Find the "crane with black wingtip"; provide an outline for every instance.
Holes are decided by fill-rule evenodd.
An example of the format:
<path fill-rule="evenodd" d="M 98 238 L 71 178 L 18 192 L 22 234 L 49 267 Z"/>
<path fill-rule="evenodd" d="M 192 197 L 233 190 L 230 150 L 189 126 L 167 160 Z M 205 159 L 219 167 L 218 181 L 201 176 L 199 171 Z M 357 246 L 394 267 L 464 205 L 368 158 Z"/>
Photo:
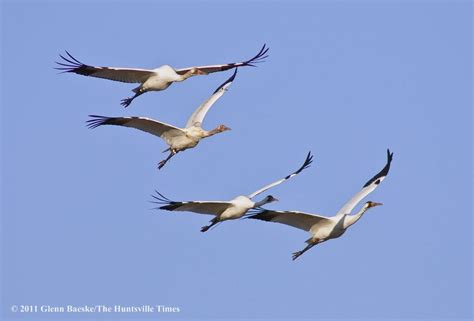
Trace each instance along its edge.
<path fill-rule="evenodd" d="M 159 137 L 165 141 L 170 147 L 163 152 L 170 152 L 167 158 L 159 162 L 158 169 L 160 169 L 176 154 L 187 149 L 195 147 L 203 139 L 231 129 L 222 124 L 209 131 L 202 129 L 202 123 L 207 113 L 213 105 L 228 89 L 234 80 L 237 73 L 237 67 L 232 76 L 228 79 L 214 91 L 210 98 L 198 107 L 190 117 L 187 122 L 186 127 L 181 128 L 162 122 L 148 118 L 142 117 L 109 117 L 94 115 L 89 115 L 92 119 L 87 121 L 88 127 L 92 129 L 104 125 L 112 125 L 130 127 L 146 132 Z"/>
<path fill-rule="evenodd" d="M 313 157 L 309 151 L 302 166 L 292 173 L 283 178 L 265 186 L 258 190 L 247 196 L 241 195 L 236 197 L 229 201 L 188 201 L 182 202 L 170 200 L 157 191 L 156 194 L 151 196 L 155 199 L 152 202 L 159 205 L 156 209 L 171 211 L 185 211 L 203 214 L 213 215 L 214 217 L 210 222 L 211 224 L 201 227 L 201 232 L 205 232 L 220 222 L 241 218 L 253 209 L 257 209 L 266 204 L 277 201 L 277 199 L 270 194 L 261 200 L 256 202 L 252 200 L 253 198 L 269 189 L 282 183 L 292 178 L 310 166 Z"/>
<path fill-rule="evenodd" d="M 293 253 L 292 258 L 294 260 L 316 245 L 331 239 L 340 237 L 347 229 L 358 221 L 367 210 L 376 206 L 384 205 L 380 203 L 368 201 L 364 205 L 355 215 L 349 215 L 358 203 L 376 189 L 388 174 L 393 157 L 393 153 L 387 150 L 387 162 L 384 168 L 366 183 L 360 191 L 356 194 L 337 212 L 335 216 L 330 217 L 298 211 L 278 211 L 262 209 L 258 213 L 248 216 L 247 218 L 260 220 L 284 224 L 307 231 L 312 235 L 306 242 L 307 246 L 303 249 Z"/>
<path fill-rule="evenodd" d="M 132 90 L 134 92 L 134 96 L 122 100 L 121 105 L 127 107 L 131 104 L 134 99 L 143 94 L 150 91 L 161 91 L 167 89 L 173 82 L 181 82 L 193 76 L 202 75 L 229 70 L 229 69 L 248 66 L 255 67 L 257 63 L 263 62 L 267 56 L 268 49 L 265 44 L 254 57 L 242 62 L 203 66 L 196 66 L 176 69 L 168 65 L 164 65 L 154 69 L 127 68 L 117 67 L 109 67 L 93 66 L 82 63 L 74 57 L 67 51 L 65 55 L 59 55 L 62 60 L 61 62 L 56 62 L 58 66 L 56 69 L 66 73 L 70 73 L 128 83 L 139 83 L 140 85 Z"/>

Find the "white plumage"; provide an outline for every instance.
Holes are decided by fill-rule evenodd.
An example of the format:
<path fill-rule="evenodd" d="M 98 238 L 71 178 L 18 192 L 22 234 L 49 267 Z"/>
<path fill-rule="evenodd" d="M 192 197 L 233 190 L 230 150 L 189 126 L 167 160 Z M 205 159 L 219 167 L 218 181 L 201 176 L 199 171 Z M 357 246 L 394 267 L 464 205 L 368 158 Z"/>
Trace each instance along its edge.
<path fill-rule="evenodd" d="M 196 146 L 201 139 L 226 131 L 231 129 L 221 124 L 211 131 L 207 131 L 202 128 L 202 123 L 207 113 L 217 100 L 222 97 L 234 80 L 237 73 L 237 67 L 232 76 L 223 83 L 211 96 L 211 97 L 197 108 L 188 120 L 185 128 L 181 128 L 162 122 L 148 118 L 140 117 L 107 117 L 95 115 L 90 115 L 91 119 L 87 121 L 89 128 L 95 128 L 102 125 L 116 125 L 134 128 L 151 134 L 160 137 L 168 144 L 170 153 L 168 157 L 159 163 L 158 168 L 161 169 L 169 159 L 179 152 Z"/>
<path fill-rule="evenodd" d="M 55 62 L 60 66 L 55 68 L 64 72 L 75 73 L 81 75 L 99 78 L 128 83 L 140 83 L 140 85 L 132 90 L 136 95 L 123 99 L 121 103 L 124 107 L 128 107 L 135 98 L 149 91 L 159 91 L 167 89 L 173 82 L 180 82 L 197 75 L 206 75 L 210 73 L 218 72 L 240 67 L 249 66 L 255 66 L 255 63 L 263 62 L 269 49 L 264 45 L 257 55 L 248 60 L 241 62 L 216 65 L 187 67 L 186 68 L 176 69 L 168 65 L 164 65 L 154 69 L 125 68 L 117 67 L 108 67 L 92 66 L 84 64 L 75 58 L 69 52 L 65 51 L 67 56 L 59 55 L 63 60 L 62 62 Z"/>
<path fill-rule="evenodd" d="M 274 186 L 278 185 L 295 176 L 308 167 L 309 167 L 312 161 L 312 156 L 309 152 L 304 163 L 299 169 L 284 178 L 266 186 L 263 188 L 247 196 L 240 195 L 229 201 L 196 201 L 178 202 L 170 200 L 157 191 L 156 190 L 156 195 L 152 195 L 154 199 L 154 203 L 162 205 L 156 208 L 171 211 L 187 211 L 202 214 L 206 214 L 215 216 L 211 221 L 210 225 L 202 227 L 201 231 L 204 232 L 213 226 L 220 222 L 233 219 L 237 219 L 243 217 L 249 210 L 257 208 L 271 202 L 278 201 L 273 196 L 269 195 L 260 201 L 255 203 L 252 198 Z"/>
<path fill-rule="evenodd" d="M 368 195 L 377 188 L 377 187 L 385 178 L 388 174 L 393 156 L 387 149 L 387 162 L 384 168 L 364 185 L 362 189 L 353 197 L 337 212 L 335 216 L 329 217 L 297 211 L 276 211 L 263 209 L 258 213 L 250 216 L 247 218 L 255 219 L 284 224 L 307 231 L 312 235 L 306 242 L 308 244 L 303 250 L 293 253 L 293 260 L 294 260 L 315 245 L 321 243 L 330 239 L 339 237 L 352 225 L 357 222 L 368 209 L 383 204 L 370 201 L 366 202 L 359 212 L 353 215 L 349 215 L 357 204 Z"/>

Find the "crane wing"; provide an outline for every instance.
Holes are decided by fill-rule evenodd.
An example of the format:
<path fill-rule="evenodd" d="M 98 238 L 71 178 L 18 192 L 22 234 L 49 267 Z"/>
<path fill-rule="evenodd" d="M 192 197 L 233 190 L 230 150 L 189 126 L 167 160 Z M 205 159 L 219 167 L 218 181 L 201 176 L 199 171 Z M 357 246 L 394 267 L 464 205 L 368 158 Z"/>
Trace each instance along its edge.
<path fill-rule="evenodd" d="M 207 113 L 216 101 L 221 97 L 222 97 L 234 80 L 237 73 L 237 67 L 232 76 L 228 79 L 221 85 L 217 88 L 210 98 L 198 107 L 187 121 L 186 128 L 191 127 L 195 125 L 200 127 L 204 118 Z"/>
<path fill-rule="evenodd" d="M 387 176 L 390 169 L 390 165 L 393 157 L 393 152 L 392 154 L 388 148 L 387 150 L 387 162 L 384 168 L 367 182 L 363 187 L 361 191 L 356 194 L 338 211 L 336 215 L 350 214 L 351 212 L 358 203 L 378 187 L 378 186 L 385 178 Z"/>
<path fill-rule="evenodd" d="M 182 75 L 189 71 L 193 68 L 196 68 L 201 71 L 207 73 L 211 73 L 223 71 L 238 67 L 249 66 L 255 67 L 254 63 L 259 63 L 265 61 L 263 60 L 269 56 L 265 54 L 268 52 L 269 48 L 266 47 L 265 43 L 259 52 L 259 53 L 250 59 L 246 61 L 235 63 L 222 64 L 218 65 L 200 66 L 188 67 L 174 70 L 179 74 Z"/>
<path fill-rule="evenodd" d="M 299 169 L 285 177 L 268 185 L 267 185 L 251 194 L 247 197 L 252 198 L 275 186 L 276 186 L 291 178 L 295 176 L 305 169 L 309 167 L 312 162 L 313 155 L 312 157 L 311 152 L 309 152 L 303 164 Z"/>
<path fill-rule="evenodd" d="M 151 196 L 155 199 L 151 202 L 160 205 L 157 209 L 172 211 L 185 211 L 203 214 L 215 215 L 215 216 L 219 215 L 228 208 L 233 205 L 229 202 L 213 201 L 188 201 L 182 202 L 172 201 L 167 198 L 157 191 L 155 191 L 156 195 Z"/>
<path fill-rule="evenodd" d="M 60 66 L 55 68 L 56 69 L 65 72 L 75 73 L 81 75 L 99 78 L 128 83 L 144 83 L 148 78 L 154 74 L 154 71 L 145 69 L 129 68 L 103 67 L 86 65 L 79 61 L 66 51 L 67 56 L 59 55 L 63 60 L 62 62 L 55 62 Z"/>
<path fill-rule="evenodd" d="M 310 230 L 312 226 L 318 223 L 326 222 L 330 223 L 332 221 L 328 218 L 323 216 L 317 215 L 296 211 L 281 211 L 263 210 L 258 213 L 254 215 L 248 216 L 247 218 L 260 220 L 284 224 L 300 229 L 307 231 L 311 231 Z"/>
<path fill-rule="evenodd" d="M 169 136 L 177 136 L 185 134 L 183 130 L 174 126 L 151 119 L 147 118 L 139 117 L 109 117 L 94 115 L 89 115 L 92 119 L 88 120 L 87 123 L 88 127 L 92 129 L 102 125 L 115 125 L 129 127 L 137 129 L 151 134 L 160 137 L 165 133 Z"/>

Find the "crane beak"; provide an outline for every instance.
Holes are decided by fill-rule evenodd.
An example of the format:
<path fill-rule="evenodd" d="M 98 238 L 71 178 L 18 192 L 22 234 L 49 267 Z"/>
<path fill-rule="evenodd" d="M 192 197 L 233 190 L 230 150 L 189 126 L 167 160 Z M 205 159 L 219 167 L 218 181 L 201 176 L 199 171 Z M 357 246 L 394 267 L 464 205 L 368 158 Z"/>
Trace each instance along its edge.
<path fill-rule="evenodd" d="M 377 206 L 381 206 L 384 204 L 382 203 L 373 202 L 372 205 L 372 207 Z"/>

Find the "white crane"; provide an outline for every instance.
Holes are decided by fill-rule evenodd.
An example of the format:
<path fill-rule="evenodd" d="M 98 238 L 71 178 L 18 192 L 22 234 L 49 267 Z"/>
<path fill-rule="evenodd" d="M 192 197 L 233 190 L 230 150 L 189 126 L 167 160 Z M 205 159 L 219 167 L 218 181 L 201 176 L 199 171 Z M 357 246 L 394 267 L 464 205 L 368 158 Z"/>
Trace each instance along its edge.
<path fill-rule="evenodd" d="M 207 214 L 216 216 L 210 221 L 211 224 L 201 228 L 201 232 L 205 232 L 210 228 L 220 222 L 236 219 L 243 217 L 249 210 L 257 208 L 271 202 L 277 201 L 277 199 L 270 195 L 257 202 L 252 201 L 253 198 L 271 188 L 278 185 L 295 176 L 308 167 L 309 167 L 312 162 L 312 154 L 309 152 L 303 164 L 299 169 L 287 176 L 264 187 L 247 196 L 240 195 L 229 201 L 193 201 L 179 202 L 170 200 L 157 191 L 155 191 L 158 195 L 151 195 L 154 199 L 153 203 L 161 205 L 155 209 L 159 209 L 173 211 L 187 211 L 202 214 Z"/>
<path fill-rule="evenodd" d="M 340 237 L 349 227 L 357 222 L 368 209 L 383 204 L 370 201 L 366 202 L 359 212 L 353 215 L 349 215 L 356 205 L 376 188 L 385 178 L 389 171 L 393 155 L 388 149 L 387 152 L 387 162 L 384 168 L 364 185 L 362 189 L 355 195 L 337 212 L 335 216 L 328 217 L 297 211 L 276 211 L 263 209 L 258 213 L 247 217 L 249 218 L 284 224 L 310 232 L 311 236 L 306 242 L 308 245 L 301 251 L 294 252 L 292 258 L 294 260 L 315 245 L 331 239 Z"/>
<path fill-rule="evenodd" d="M 202 123 L 206 114 L 217 100 L 226 92 L 233 81 L 237 73 L 237 67 L 232 76 L 223 83 L 211 96 L 211 97 L 197 108 L 188 120 L 185 128 L 179 128 L 153 119 L 141 117 L 107 117 L 95 115 L 89 115 L 92 119 L 87 121 L 88 127 L 92 129 L 102 125 L 116 125 L 134 128 L 152 134 L 161 138 L 170 146 L 164 152 L 170 151 L 169 157 L 159 162 L 158 169 L 161 169 L 166 163 L 170 159 L 179 152 L 196 146 L 200 140 L 231 129 L 223 125 L 219 125 L 214 129 L 209 131 L 202 129 Z"/>
<path fill-rule="evenodd" d="M 167 89 L 173 82 L 180 82 L 197 75 L 206 75 L 210 73 L 223 71 L 238 67 L 249 66 L 255 67 L 255 63 L 263 62 L 269 49 L 264 44 L 259 53 L 250 59 L 242 62 L 216 65 L 187 67 L 186 68 L 176 69 L 168 65 L 164 65 L 154 69 L 123 68 L 91 66 L 84 64 L 73 57 L 70 53 L 66 51 L 67 56 L 59 55 L 63 60 L 62 62 L 56 62 L 60 67 L 54 68 L 63 72 L 75 73 L 81 75 L 94 77 L 128 83 L 140 83 L 140 85 L 132 90 L 136 94 L 131 97 L 123 99 L 121 105 L 127 108 L 135 98 L 149 91 L 159 91 Z"/>

